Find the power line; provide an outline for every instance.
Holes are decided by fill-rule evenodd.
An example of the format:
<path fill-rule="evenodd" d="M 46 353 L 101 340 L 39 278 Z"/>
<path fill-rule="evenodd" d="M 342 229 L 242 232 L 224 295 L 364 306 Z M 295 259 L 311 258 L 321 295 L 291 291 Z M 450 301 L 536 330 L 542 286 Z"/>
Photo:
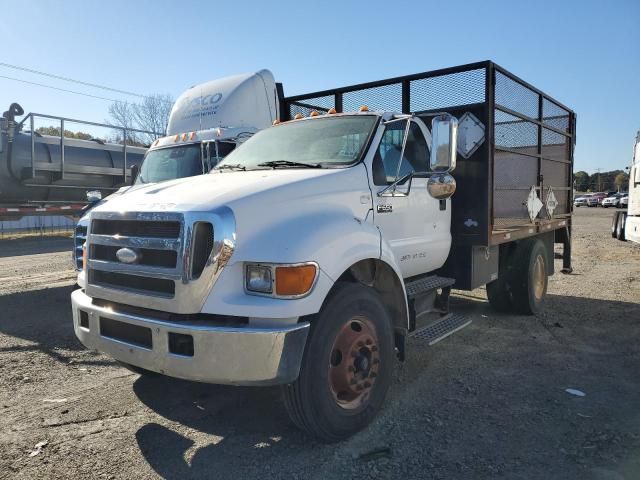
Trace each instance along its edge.
<path fill-rule="evenodd" d="M 102 85 L 83 81 L 67 77 L 57 75 L 37 70 L 19 66 L 6 63 L 0 62 L 0 66 L 10 68 L 53 78 L 65 81 L 110 91 L 127 95 L 135 96 L 141 98 L 146 98 L 147 96 L 138 93 L 117 89 Z"/>
<path fill-rule="evenodd" d="M 56 90 L 73 94 L 86 96 L 111 102 L 119 102 L 120 100 L 113 99 L 75 91 L 61 88 L 39 83 L 25 80 L 8 76 L 0 75 L 0 79 L 1 78 L 24 83 L 38 86 Z"/>
<path fill-rule="evenodd" d="M 2 62 L 0 62 L 0 67 L 10 68 L 27 72 L 82 85 L 105 90 L 126 95 L 134 96 L 145 99 L 148 98 L 155 98 L 149 96 L 137 93 L 83 81 L 75 79 L 28 68 Z M 114 102 L 121 101 L 119 100 L 112 99 L 61 88 L 39 83 L 11 77 L 0 75 L 0 77 L 12 80 L 66 92 Z M 173 105 L 173 101 L 168 101 L 161 99 L 158 100 L 170 105 Z"/>

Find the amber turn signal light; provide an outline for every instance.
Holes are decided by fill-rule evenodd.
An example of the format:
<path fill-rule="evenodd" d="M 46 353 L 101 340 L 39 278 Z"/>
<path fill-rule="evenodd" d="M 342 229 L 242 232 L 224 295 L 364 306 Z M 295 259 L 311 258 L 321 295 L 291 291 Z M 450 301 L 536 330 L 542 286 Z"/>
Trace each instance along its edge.
<path fill-rule="evenodd" d="M 297 296 L 307 294 L 311 289 L 315 280 L 318 268 L 314 265 L 300 265 L 298 266 L 276 267 L 275 271 L 276 283 L 276 294 L 279 296 Z"/>

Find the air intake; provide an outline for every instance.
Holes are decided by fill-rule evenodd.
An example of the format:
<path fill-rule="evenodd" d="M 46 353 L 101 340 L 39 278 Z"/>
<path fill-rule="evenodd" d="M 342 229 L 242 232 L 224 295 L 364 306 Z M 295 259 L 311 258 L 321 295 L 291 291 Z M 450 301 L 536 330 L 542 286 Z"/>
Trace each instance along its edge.
<path fill-rule="evenodd" d="M 191 279 L 195 279 L 199 278 L 203 271 L 211 254 L 213 247 L 213 227 L 211 223 L 205 222 L 196 222 L 193 227 L 192 246 Z"/>

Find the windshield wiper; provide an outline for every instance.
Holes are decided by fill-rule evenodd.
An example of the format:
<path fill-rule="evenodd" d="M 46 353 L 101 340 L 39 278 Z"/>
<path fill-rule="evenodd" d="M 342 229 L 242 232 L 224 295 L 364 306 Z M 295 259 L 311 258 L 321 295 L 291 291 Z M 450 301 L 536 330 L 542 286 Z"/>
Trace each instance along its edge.
<path fill-rule="evenodd" d="M 257 164 L 257 166 L 261 166 L 274 168 L 283 167 L 295 167 L 318 168 L 322 168 L 322 165 L 318 163 L 307 163 L 285 160 L 278 160 L 274 161 L 270 161 Z"/>
<path fill-rule="evenodd" d="M 214 168 L 219 170 L 226 169 L 235 169 L 239 170 L 246 171 L 246 167 L 244 165 L 238 164 L 222 164 L 224 165 L 219 165 Z"/>

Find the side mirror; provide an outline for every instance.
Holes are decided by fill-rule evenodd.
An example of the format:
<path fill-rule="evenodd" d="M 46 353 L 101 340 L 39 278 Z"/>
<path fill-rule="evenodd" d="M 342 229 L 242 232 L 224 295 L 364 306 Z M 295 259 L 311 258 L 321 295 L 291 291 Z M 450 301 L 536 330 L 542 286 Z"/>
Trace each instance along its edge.
<path fill-rule="evenodd" d="M 91 204 L 97 203 L 98 202 L 102 199 L 102 195 L 101 191 L 97 190 L 93 190 L 91 191 L 87 191 L 86 194 L 87 201 Z"/>
<path fill-rule="evenodd" d="M 445 113 L 434 117 L 432 121 L 432 140 L 430 162 L 430 169 L 434 172 L 449 172 L 455 169 L 456 165 L 458 120 L 453 116 Z"/>
<path fill-rule="evenodd" d="M 138 165 L 134 164 L 131 168 L 131 183 L 132 185 L 136 183 L 135 182 L 137 178 L 139 173 L 139 169 Z"/>

